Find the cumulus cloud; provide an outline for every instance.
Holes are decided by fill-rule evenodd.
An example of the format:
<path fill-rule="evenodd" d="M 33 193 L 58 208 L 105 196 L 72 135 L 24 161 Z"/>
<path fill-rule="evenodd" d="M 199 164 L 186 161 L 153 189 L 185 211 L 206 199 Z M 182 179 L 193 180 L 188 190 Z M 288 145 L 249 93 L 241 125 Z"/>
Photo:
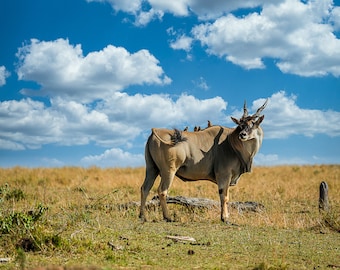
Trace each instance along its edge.
<path fill-rule="evenodd" d="M 277 4 L 283 1 L 279 0 L 246 0 L 242 1 L 234 0 L 225 1 L 215 0 L 210 1 L 200 0 L 196 0 L 188 2 L 188 5 L 190 2 L 190 9 L 202 20 L 208 20 L 215 19 L 225 14 L 239 9 L 243 9 L 247 8 L 250 9 L 263 6 L 263 5 L 272 3 Z"/>
<path fill-rule="evenodd" d="M 297 96 L 293 95 L 289 96 L 283 91 L 275 93 L 269 98 L 268 105 L 262 113 L 265 115 L 265 119 L 261 125 L 265 131 L 265 139 L 278 139 L 287 138 L 293 135 L 302 135 L 308 137 L 312 137 L 318 134 L 323 134 L 332 137 L 336 137 L 340 136 L 340 125 L 331 125 L 328 123 L 340 123 L 340 112 L 329 110 L 325 111 L 300 108 L 297 104 Z M 254 112 L 264 103 L 265 99 L 258 99 L 253 102 L 249 110 Z M 240 117 L 244 111 L 238 110 L 233 112 L 232 114 Z"/>
<path fill-rule="evenodd" d="M 140 128 L 143 129 L 153 126 L 173 127 L 179 125 L 187 123 L 199 123 L 207 121 L 206 116 L 208 114 L 211 120 L 220 121 L 224 116 L 224 111 L 226 108 L 227 104 L 221 97 L 217 97 L 209 99 L 200 100 L 190 95 L 183 94 L 175 100 L 167 95 L 145 95 L 137 94 L 131 96 L 125 93 L 117 93 L 110 98 L 104 101 L 99 105 L 101 111 L 105 112 L 110 119 L 120 119 Z"/>
<path fill-rule="evenodd" d="M 251 13 L 244 17 L 237 17 L 231 13 L 219 18 L 212 23 L 203 23 L 193 28 L 192 33 L 195 39 L 200 41 L 202 45 L 206 47 L 208 53 L 222 57 L 229 61 L 246 69 L 259 68 L 264 68 L 263 58 L 269 58 L 276 59 L 276 65 L 282 72 L 296 74 L 302 76 L 323 76 L 329 74 L 340 77 L 340 40 L 334 35 L 332 25 L 323 22 L 331 17 L 333 5 L 331 1 L 312 1 L 305 3 L 295 0 L 287 0 L 278 4 L 264 4 L 261 13 Z"/>
<path fill-rule="evenodd" d="M 17 55 L 19 62 L 17 72 L 19 80 L 29 80 L 36 81 L 42 88 L 38 90 L 21 89 L 21 93 L 28 95 L 47 95 L 51 97 L 55 97 L 74 98 L 83 102 L 89 102 L 93 100 L 106 98 L 115 92 L 120 91 L 131 85 L 136 85 L 151 84 L 162 85 L 170 83 L 171 79 L 166 76 L 157 59 L 146 50 L 141 50 L 137 52 L 133 53 L 128 52 L 125 48 L 109 45 L 102 50 L 89 53 L 88 55 L 84 56 L 80 45 L 71 45 L 68 40 L 60 39 L 53 41 L 40 41 L 32 38 L 31 43 L 19 48 Z"/>
<path fill-rule="evenodd" d="M 224 1 L 218 0 L 212 0 L 208 1 L 204 0 L 178 0 L 174 1 L 160 0 L 131 0 L 127 1 L 121 0 L 85 0 L 88 2 L 108 2 L 115 11 L 122 11 L 134 15 L 137 22 L 139 21 L 141 16 L 148 17 L 148 20 L 144 20 L 144 23 L 148 23 L 156 17 L 161 19 L 164 13 L 169 13 L 178 16 L 188 16 L 195 13 L 201 20 L 208 20 L 217 18 L 226 13 L 236 10 L 246 8 L 253 8 L 261 6 L 264 4 L 275 3 L 281 2 L 281 0 L 245 0 L 241 1 L 235 0 Z"/>
<path fill-rule="evenodd" d="M 267 155 L 260 153 L 258 153 L 254 158 L 254 164 L 262 166 L 270 166 L 285 165 L 289 165 L 300 164 L 298 165 L 310 164 L 311 162 L 310 158 L 305 159 L 297 157 L 283 158 L 276 154 L 267 154 Z"/>
<path fill-rule="evenodd" d="M 129 152 L 126 152 L 121 149 L 117 148 L 113 148 L 105 151 L 101 154 L 97 155 L 90 155 L 86 156 L 81 159 L 81 164 L 85 166 L 90 166 L 100 164 L 101 167 L 123 167 L 130 166 L 135 167 L 144 165 L 144 155 L 142 154 L 133 154 Z"/>
<path fill-rule="evenodd" d="M 183 50 L 187 51 L 187 52 L 191 50 L 192 43 L 193 39 L 192 38 L 185 35 L 180 35 L 182 36 L 177 37 L 177 39 L 171 42 L 170 45 L 171 48 L 177 50 Z"/>
<path fill-rule="evenodd" d="M 137 26 L 143 26 L 147 25 L 150 21 L 157 19 L 162 19 L 164 12 L 160 10 L 156 10 L 152 8 L 153 9 L 151 9 L 147 11 L 141 11 L 136 18 L 135 23 L 133 23 Z"/>
<path fill-rule="evenodd" d="M 107 0 L 115 10 L 125 11 L 136 16 L 136 21 L 141 20 L 139 24 L 144 25 L 156 17 L 161 18 L 164 13 L 170 13 L 176 16 L 188 16 L 194 13 L 200 20 L 208 20 L 208 22 L 202 23 L 194 27 L 191 32 L 192 37 L 182 34 L 169 44 L 175 50 L 182 49 L 189 53 L 194 40 L 199 41 L 209 54 L 216 55 L 246 69 L 261 69 L 266 68 L 263 59 L 268 58 L 273 60 L 278 68 L 283 72 L 307 77 L 332 75 L 336 77 L 340 77 L 340 40 L 334 32 L 340 30 L 340 7 L 334 5 L 332 0 L 309 1 L 291 0 L 264 0 L 226 1 L 214 0 L 210 1 L 200 0 L 185 0 L 175 1 L 153 0 L 144 1 L 144 10 L 140 1 L 134 1 L 133 9 L 129 11 L 117 0 Z M 231 12 L 248 8 L 246 15 L 242 16 L 236 16 Z M 97 0 L 102 2 L 106 0 Z"/>
<path fill-rule="evenodd" d="M 6 78 L 10 76 L 10 72 L 7 71 L 5 66 L 0 66 L 0 87 L 6 84 Z"/>
<path fill-rule="evenodd" d="M 163 10 L 164 12 L 168 12 L 173 14 L 177 16 L 186 16 L 190 13 L 189 12 L 188 6 L 189 2 L 188 0 L 166 1 L 168 0 L 148 0 L 149 3 L 154 9 L 159 10 Z"/>
<path fill-rule="evenodd" d="M 66 164 L 62 161 L 59 160 L 55 158 L 45 158 L 47 157 L 43 158 L 42 157 L 41 161 L 44 165 L 44 167 L 59 167 L 66 166 Z"/>
<path fill-rule="evenodd" d="M 106 2 L 110 4 L 114 10 L 118 11 L 122 11 L 130 13 L 135 14 L 141 9 L 143 0 L 85 0 L 88 2 L 102 2 L 102 3 Z"/>
<path fill-rule="evenodd" d="M 76 145 L 84 145 L 93 142 L 96 144 L 104 146 L 118 144 L 122 144 L 127 140 L 132 140 L 138 133 L 139 129 L 126 123 L 109 121 L 106 115 L 96 110 L 79 103 L 72 101 L 65 101 L 61 99 L 51 100 L 51 107 L 46 107 L 42 102 L 29 99 L 25 99 L 18 101 L 15 100 L 0 102 L 0 124 L 2 127 L 0 133 L 0 138 L 6 144 L 0 144 L 1 149 L 8 148 L 22 150 L 27 148 L 32 149 L 40 148 L 43 144 Z"/>
<path fill-rule="evenodd" d="M 127 141 L 134 139 L 140 131 L 139 126 L 134 126 L 129 123 L 124 121 L 124 119 L 111 119 L 103 112 L 98 108 L 89 106 L 73 101 L 68 101 L 58 98 L 51 101 L 52 106 L 48 109 L 56 112 L 61 119 L 66 120 L 59 126 L 62 133 L 60 144 L 67 145 L 84 144 L 88 144 L 89 142 L 93 142 L 98 145 L 108 147 L 108 146 L 124 144 Z"/>
<path fill-rule="evenodd" d="M 340 29 L 340 7 L 334 7 L 332 11 L 331 12 L 330 19 L 330 23 L 332 24 L 334 32 L 335 31 L 339 31 Z"/>
<path fill-rule="evenodd" d="M 24 145 L 20 144 L 22 143 L 17 143 L 11 140 L 4 139 L 0 139 L 0 149 L 6 150 L 10 150 L 14 151 L 23 150 L 25 149 Z"/>
<path fill-rule="evenodd" d="M 167 29 L 167 33 L 170 37 L 171 35 L 171 40 L 169 41 L 169 45 L 172 49 L 177 50 L 184 50 L 187 54 L 187 55 L 186 59 L 190 61 L 191 59 L 192 61 L 192 54 L 190 53 L 192 49 L 192 45 L 194 40 L 193 38 L 188 36 L 180 30 L 175 30 L 174 27 L 171 27 Z"/>
<path fill-rule="evenodd" d="M 266 155 L 261 153 L 257 153 L 254 158 L 254 163 L 257 165 L 277 165 L 278 161 L 279 163 L 279 158 L 277 154 L 268 154 Z"/>
<path fill-rule="evenodd" d="M 188 53 L 191 49 L 193 40 L 199 41 L 209 54 L 216 55 L 246 69 L 265 69 L 264 58 L 273 58 L 277 66 L 282 72 L 305 76 L 323 76 L 327 75 L 340 76 L 340 41 L 333 32 L 340 30 L 340 7 L 335 6 L 332 0 L 311 1 L 289 0 L 251 0 L 239 1 L 233 0 L 229 1 L 211 0 L 213 1 L 197 0 L 165 1 L 160 0 L 146 0 L 150 7 L 150 11 L 143 11 L 141 5 L 139 11 L 135 8 L 136 21 L 140 13 L 145 17 L 140 24 L 144 25 L 156 17 L 161 18 L 165 12 L 180 16 L 188 16 L 192 13 L 202 20 L 211 20 L 194 27 L 191 32 L 192 37 L 182 34 L 169 44 L 175 50 L 182 49 Z M 249 9 L 246 16 L 238 17 L 230 13 L 244 8 Z M 113 9 L 125 10 L 118 5 L 112 5 Z M 261 9 L 261 12 L 253 12 L 253 8 Z M 109 2 L 117 3 L 121 1 L 110 0 Z"/>
<path fill-rule="evenodd" d="M 184 94 L 175 99 L 167 95 L 143 95 L 139 94 L 133 95 L 117 92 L 110 98 L 91 106 L 74 101 L 65 100 L 58 98 L 51 99 L 51 105 L 47 107 L 44 103 L 27 98 L 19 101 L 12 100 L 0 102 L 0 148 L 13 150 L 34 149 L 46 144 L 71 145 L 85 145 L 91 143 L 105 147 L 127 146 L 151 127 L 174 127 L 181 128 L 187 125 L 204 125 L 208 119 L 215 123 L 224 123 L 226 118 L 225 111 L 228 103 L 219 97 L 201 100 L 189 95 Z M 340 136 L 340 126 L 328 123 L 340 123 L 340 112 L 330 110 L 325 111 L 300 108 L 296 103 L 297 97 L 293 95 L 289 96 L 283 91 L 274 94 L 270 97 L 267 107 L 263 112 L 265 119 L 262 126 L 266 134 L 266 139 L 288 138 L 293 135 L 301 135 L 312 137 L 318 134 L 322 134 L 332 137 Z M 264 103 L 264 99 L 257 99 L 249 106 L 249 110 L 254 112 Z M 242 109 L 232 112 L 232 115 L 237 117 L 242 115 Z"/>
<path fill-rule="evenodd" d="M 165 12 L 171 13 L 177 16 L 185 16 L 189 14 L 188 5 L 188 0 L 167 1 L 161 0 L 148 0 L 150 1 L 141 0 L 85 0 L 88 2 L 106 2 L 110 4 L 113 10 L 125 12 L 135 17 L 135 21 L 134 24 L 138 26 L 145 26 L 151 21 L 155 19 L 162 19 Z"/>
<path fill-rule="evenodd" d="M 13 150 L 36 149 L 46 144 L 71 145 L 86 145 L 90 143 L 105 147 L 109 147 L 126 145 L 142 134 L 143 131 L 153 126 L 166 126 L 171 128 L 175 126 L 206 121 L 206 115 L 211 116 L 211 121 L 223 118 L 223 111 L 226 107 L 226 103 L 223 99 L 218 97 L 210 99 L 200 100 L 192 96 L 183 95 L 175 100 L 165 95 L 142 95 L 138 94 L 131 96 L 125 93 L 117 92 L 111 97 L 96 104 L 89 105 L 56 97 L 50 100 L 50 106 L 46 106 L 43 102 L 33 100 L 29 98 L 18 101 L 14 100 L 0 102 L 0 148 Z"/>
<path fill-rule="evenodd" d="M 297 96 L 288 96 L 282 91 L 272 95 L 270 99 L 270 103 L 267 108 L 268 116 L 266 119 L 265 126 L 271 138 L 285 138 L 292 135 L 303 135 L 308 137 L 312 137 L 318 134 L 324 134 L 333 137 L 340 136 L 340 127 L 337 125 L 329 125 L 329 123 L 340 123 L 340 112 L 329 110 L 325 111 L 301 108 L 296 104 Z"/>
<path fill-rule="evenodd" d="M 43 103 L 29 99 L 19 101 L 13 100 L 0 102 L 0 123 L 1 127 L 0 136 L 1 139 L 13 143 L 6 143 L 7 147 L 11 145 L 14 146 L 19 145 L 21 150 L 23 147 L 34 149 L 40 147 L 41 143 L 50 143 L 55 142 L 60 134 L 59 126 L 59 122 L 63 120 L 53 112 L 45 107 Z"/>
<path fill-rule="evenodd" d="M 200 76 L 198 80 L 194 80 L 192 81 L 195 86 L 201 89 L 205 90 L 209 90 L 210 87 L 209 86 L 207 82 L 204 77 Z"/>

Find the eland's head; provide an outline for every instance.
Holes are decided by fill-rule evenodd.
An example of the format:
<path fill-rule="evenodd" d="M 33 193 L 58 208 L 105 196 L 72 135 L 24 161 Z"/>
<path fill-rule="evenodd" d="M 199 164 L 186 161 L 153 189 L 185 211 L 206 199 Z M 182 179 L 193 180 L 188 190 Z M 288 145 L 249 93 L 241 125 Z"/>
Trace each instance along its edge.
<path fill-rule="evenodd" d="M 254 114 L 250 116 L 248 115 L 248 111 L 246 106 L 246 102 L 244 102 L 244 104 L 243 111 L 244 111 L 243 115 L 239 120 L 233 117 L 230 118 L 238 125 L 239 133 L 239 139 L 242 141 L 247 141 L 253 139 L 257 136 L 257 131 L 259 126 L 263 120 L 264 119 L 264 115 L 259 116 L 262 111 L 266 106 L 268 101 L 268 98 L 263 105 L 259 108 L 257 110 Z"/>

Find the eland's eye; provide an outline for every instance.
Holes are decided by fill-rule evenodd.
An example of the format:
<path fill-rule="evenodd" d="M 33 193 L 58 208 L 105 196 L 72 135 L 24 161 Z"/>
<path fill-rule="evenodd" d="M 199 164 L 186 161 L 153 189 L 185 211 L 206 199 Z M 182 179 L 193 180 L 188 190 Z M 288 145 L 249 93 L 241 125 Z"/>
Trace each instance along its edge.
<path fill-rule="evenodd" d="M 250 122 L 246 123 L 242 123 L 240 126 L 242 130 L 249 131 L 253 128 L 254 124 L 253 122 Z"/>

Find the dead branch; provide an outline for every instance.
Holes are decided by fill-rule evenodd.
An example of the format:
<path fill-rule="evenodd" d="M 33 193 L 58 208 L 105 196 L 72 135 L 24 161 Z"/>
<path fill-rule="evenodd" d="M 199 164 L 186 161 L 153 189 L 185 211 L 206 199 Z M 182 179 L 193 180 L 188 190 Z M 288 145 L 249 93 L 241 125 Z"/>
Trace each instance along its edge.
<path fill-rule="evenodd" d="M 167 204 L 176 204 L 184 206 L 190 208 L 204 208 L 209 209 L 216 208 L 220 207 L 220 203 L 214 200 L 203 198 L 198 198 L 178 196 L 173 196 L 175 197 L 167 196 Z M 246 201 L 248 202 L 229 202 L 228 205 L 233 208 L 237 210 L 241 213 L 242 211 L 249 212 L 258 212 L 263 211 L 265 207 L 261 203 Z M 154 196 L 151 200 L 146 203 L 146 208 L 151 208 L 153 209 L 159 206 L 159 201 L 158 196 Z M 130 202 L 128 203 L 122 204 L 117 207 L 120 209 L 126 209 L 140 206 L 140 202 Z"/>
<path fill-rule="evenodd" d="M 196 239 L 192 238 L 194 237 L 186 236 L 177 236 L 167 235 L 166 238 L 173 240 L 175 242 L 196 242 Z"/>

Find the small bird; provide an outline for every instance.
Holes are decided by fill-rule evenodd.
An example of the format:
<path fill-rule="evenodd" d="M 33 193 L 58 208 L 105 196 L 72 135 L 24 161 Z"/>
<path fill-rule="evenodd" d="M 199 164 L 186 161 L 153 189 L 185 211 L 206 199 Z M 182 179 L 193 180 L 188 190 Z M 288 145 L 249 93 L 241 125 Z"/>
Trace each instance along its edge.
<path fill-rule="evenodd" d="M 197 132 L 198 131 L 198 127 L 196 125 L 194 128 L 194 132 Z"/>
<path fill-rule="evenodd" d="M 188 126 L 186 126 L 183 131 L 188 131 Z"/>
<path fill-rule="evenodd" d="M 212 125 L 210 120 L 208 120 L 208 127 L 212 127 Z"/>

